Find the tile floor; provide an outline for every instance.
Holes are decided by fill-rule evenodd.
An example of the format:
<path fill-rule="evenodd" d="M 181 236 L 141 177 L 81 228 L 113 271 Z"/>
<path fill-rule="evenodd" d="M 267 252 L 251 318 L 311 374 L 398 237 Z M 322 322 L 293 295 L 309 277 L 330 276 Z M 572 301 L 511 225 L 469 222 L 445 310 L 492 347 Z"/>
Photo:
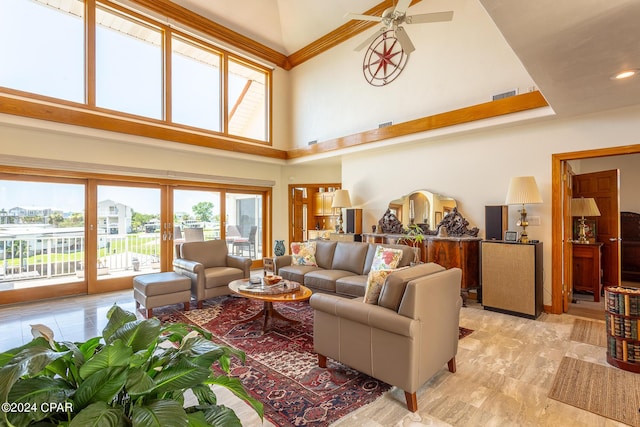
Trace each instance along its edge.
<path fill-rule="evenodd" d="M 547 398 L 558 365 L 564 355 L 606 365 L 606 349 L 568 340 L 575 316 L 543 314 L 537 321 L 482 310 L 480 305 L 472 303 L 461 311 L 461 325 L 475 331 L 460 341 L 456 374 L 449 373 L 445 368 L 418 391 L 419 412 L 411 413 L 406 410 L 403 391 L 394 389 L 377 401 L 336 422 L 334 426 L 404 426 L 599 426 L 606 427 L 624 425 L 619 423 Z M 0 352 L 31 340 L 30 324 L 41 323 L 50 327 L 58 340 L 82 340 L 99 335 L 106 322 L 106 312 L 115 303 L 128 311 L 136 311 L 130 290 L 106 294 L 66 298 L 42 302 L 9 306 L 0 308 Z M 216 390 L 220 401 L 235 410 L 245 426 L 260 425 L 260 421 L 248 407 L 225 390 Z M 263 426 L 273 425 L 265 420 Z"/>

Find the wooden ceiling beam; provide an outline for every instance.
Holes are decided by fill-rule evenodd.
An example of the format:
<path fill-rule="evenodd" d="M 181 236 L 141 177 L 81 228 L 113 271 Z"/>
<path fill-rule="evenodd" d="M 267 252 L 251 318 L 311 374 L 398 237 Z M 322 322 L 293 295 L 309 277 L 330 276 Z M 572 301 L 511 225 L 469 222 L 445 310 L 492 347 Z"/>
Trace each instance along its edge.
<path fill-rule="evenodd" d="M 323 141 L 308 147 L 292 149 L 287 152 L 287 159 L 292 159 L 354 147 L 399 137 L 442 128 L 529 110 L 549 106 L 539 90 L 524 94 L 450 111 L 421 118 L 359 133 Z"/>

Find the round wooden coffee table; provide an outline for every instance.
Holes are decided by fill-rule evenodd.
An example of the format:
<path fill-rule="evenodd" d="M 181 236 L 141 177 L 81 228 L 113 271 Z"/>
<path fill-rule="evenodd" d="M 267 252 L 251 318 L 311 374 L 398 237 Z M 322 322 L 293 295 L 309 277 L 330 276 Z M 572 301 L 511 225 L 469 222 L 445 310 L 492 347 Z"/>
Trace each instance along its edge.
<path fill-rule="evenodd" d="M 260 293 L 259 290 L 245 290 L 241 289 L 248 284 L 249 279 L 241 279 L 230 282 L 228 286 L 233 293 L 251 299 L 263 301 L 264 305 L 261 311 L 250 317 L 245 319 L 241 319 L 240 322 L 247 322 L 259 319 L 264 315 L 263 332 L 266 332 L 269 319 L 276 318 L 299 324 L 300 322 L 286 317 L 279 313 L 273 306 L 273 302 L 283 302 L 281 303 L 304 301 L 308 300 L 312 294 L 311 289 L 299 284 L 299 288 L 294 291 L 274 294 Z"/>

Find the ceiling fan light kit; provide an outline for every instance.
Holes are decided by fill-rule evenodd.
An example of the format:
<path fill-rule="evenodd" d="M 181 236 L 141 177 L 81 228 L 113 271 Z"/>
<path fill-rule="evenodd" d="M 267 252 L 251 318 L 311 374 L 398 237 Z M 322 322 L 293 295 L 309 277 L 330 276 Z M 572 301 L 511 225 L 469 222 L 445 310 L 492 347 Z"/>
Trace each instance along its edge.
<path fill-rule="evenodd" d="M 344 16 L 351 19 L 380 22 L 384 25 L 354 50 L 359 51 L 368 46 L 363 63 L 363 71 L 367 82 L 374 86 L 384 86 L 397 78 L 404 68 L 407 62 L 409 54 L 416 50 L 409 36 L 401 24 L 427 23 L 451 21 L 453 17 L 453 11 L 429 13 L 407 16 L 407 10 L 412 0 L 399 0 L 395 7 L 387 8 L 380 17 L 371 15 L 355 14 L 348 13 Z"/>

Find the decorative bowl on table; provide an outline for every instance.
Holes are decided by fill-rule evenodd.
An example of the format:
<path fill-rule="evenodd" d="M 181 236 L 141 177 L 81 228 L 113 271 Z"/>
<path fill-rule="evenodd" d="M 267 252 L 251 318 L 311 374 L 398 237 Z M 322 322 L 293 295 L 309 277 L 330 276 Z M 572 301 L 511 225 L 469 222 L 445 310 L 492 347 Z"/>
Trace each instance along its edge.
<path fill-rule="evenodd" d="M 268 275 L 264 277 L 263 280 L 266 285 L 273 285 L 279 283 L 282 279 L 282 277 L 281 276 L 273 275 Z"/>

